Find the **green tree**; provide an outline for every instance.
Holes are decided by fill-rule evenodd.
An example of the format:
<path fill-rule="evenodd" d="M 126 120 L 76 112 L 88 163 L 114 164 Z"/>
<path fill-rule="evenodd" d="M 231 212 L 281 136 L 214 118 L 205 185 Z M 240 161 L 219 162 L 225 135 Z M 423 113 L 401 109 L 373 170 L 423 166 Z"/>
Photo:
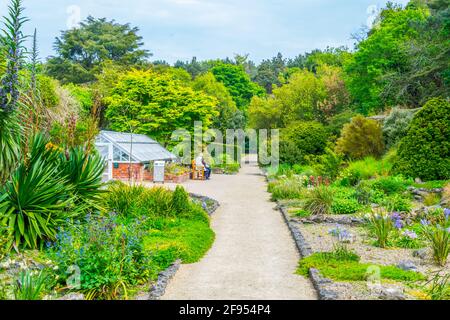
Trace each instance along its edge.
<path fill-rule="evenodd" d="M 150 54 L 147 50 L 139 49 L 143 46 L 142 37 L 138 36 L 139 28 L 131 28 L 129 24 L 118 24 L 113 20 L 108 22 L 105 18 L 97 19 L 90 16 L 82 23 L 80 27 L 61 32 L 61 37 L 57 38 L 55 43 L 56 57 L 50 57 L 47 64 L 47 73 L 64 83 L 83 83 L 95 80 L 95 75 L 104 61 L 111 60 L 118 64 L 127 65 L 131 65 L 143 63 Z"/>
<path fill-rule="evenodd" d="M 223 83 L 217 81 L 214 75 L 210 72 L 209 72 L 197 77 L 192 84 L 193 89 L 197 91 L 201 91 L 217 99 L 218 103 L 218 108 L 220 115 L 213 120 L 212 127 L 223 130 L 241 128 L 245 127 L 245 124 L 243 120 L 242 112 L 238 110 L 236 105 L 231 95 Z"/>
<path fill-rule="evenodd" d="M 450 179 L 450 173 L 450 103 L 442 98 L 436 98 L 429 101 L 414 117 L 409 127 L 407 134 L 400 142 L 398 150 L 397 159 L 394 165 L 394 170 L 407 176 L 415 178 L 417 177 L 427 180 Z"/>
<path fill-rule="evenodd" d="M 107 106 L 106 115 L 111 129 L 119 131 L 130 131 L 130 126 L 135 128 L 135 132 L 149 135 L 167 145 L 174 130 L 179 129 L 186 129 L 192 132 L 195 121 L 202 121 L 205 128 L 211 125 L 214 117 L 218 117 L 217 100 L 214 98 L 185 86 L 179 81 L 174 79 L 168 74 L 161 74 L 150 71 L 144 71 L 134 70 L 121 77 L 116 86 L 112 91 L 112 95 L 106 98 Z"/>
<path fill-rule="evenodd" d="M 393 104 L 393 100 L 388 97 L 383 99 L 382 93 L 384 92 L 386 84 L 385 76 L 392 72 L 403 72 L 407 67 L 408 55 L 404 48 L 404 44 L 407 40 L 417 36 L 417 32 L 411 25 L 425 20 L 427 15 L 426 11 L 422 9 L 405 9 L 391 4 L 384 10 L 381 13 L 378 21 L 370 32 L 367 38 L 357 45 L 357 49 L 352 58 L 347 61 L 345 68 L 347 75 L 347 85 L 356 106 L 357 111 L 366 114 L 374 113 L 385 109 L 385 107 Z"/>
<path fill-rule="evenodd" d="M 219 62 L 211 70 L 218 81 L 223 83 L 229 91 L 239 110 L 242 110 L 245 114 L 253 96 L 264 96 L 264 89 L 255 83 L 252 82 L 242 66 L 227 64 Z"/>

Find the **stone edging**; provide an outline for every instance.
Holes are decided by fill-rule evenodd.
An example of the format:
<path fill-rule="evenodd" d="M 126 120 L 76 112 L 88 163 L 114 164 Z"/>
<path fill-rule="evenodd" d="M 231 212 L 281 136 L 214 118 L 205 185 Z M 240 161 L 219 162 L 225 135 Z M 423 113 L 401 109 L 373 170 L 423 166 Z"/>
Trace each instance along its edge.
<path fill-rule="evenodd" d="M 175 275 L 182 263 L 182 260 L 177 260 L 170 266 L 159 274 L 156 283 L 151 286 L 149 294 L 143 294 L 138 296 L 137 300 L 159 300 L 163 296 L 170 281 Z M 218 201 L 214 199 L 204 196 L 190 193 L 190 197 L 200 200 L 203 204 L 205 201 L 209 201 L 213 202 L 213 206 L 210 208 L 204 208 L 210 216 L 218 209 L 220 205 Z"/>
<path fill-rule="evenodd" d="M 198 200 L 206 204 L 207 201 L 212 202 L 213 204 L 211 208 L 207 208 L 203 207 L 203 208 L 208 214 L 210 216 L 220 207 L 220 203 L 216 200 L 205 196 L 192 193 L 189 193 L 190 197 Z"/>
<path fill-rule="evenodd" d="M 278 208 L 282 215 L 291 232 L 291 234 L 295 242 L 297 248 L 302 258 L 305 258 L 311 255 L 313 252 L 310 245 L 309 245 L 300 231 L 291 221 L 289 214 L 284 206 L 279 205 Z M 327 288 L 327 286 L 333 283 L 330 279 L 324 278 L 317 269 L 311 268 L 310 271 L 310 278 L 313 285 L 317 291 L 320 300 L 338 300 L 338 294 L 335 292 Z"/>

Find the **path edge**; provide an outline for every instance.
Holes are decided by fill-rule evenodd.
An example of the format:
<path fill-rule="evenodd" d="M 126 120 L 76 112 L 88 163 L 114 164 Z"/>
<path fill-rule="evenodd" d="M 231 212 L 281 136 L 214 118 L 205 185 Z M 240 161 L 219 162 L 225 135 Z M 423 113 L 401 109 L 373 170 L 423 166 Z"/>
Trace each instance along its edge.
<path fill-rule="evenodd" d="M 310 246 L 301 232 L 291 221 L 289 214 L 286 207 L 277 202 L 277 208 L 281 213 L 291 233 L 291 235 L 294 240 L 297 249 L 300 254 L 301 258 L 305 258 L 313 254 L 313 252 Z M 330 284 L 334 283 L 330 279 L 323 277 L 320 273 L 320 271 L 312 267 L 309 272 L 309 277 L 313 285 L 316 290 L 320 300 L 338 300 L 338 293 L 327 288 Z"/>
<path fill-rule="evenodd" d="M 166 269 L 159 273 L 158 277 L 155 283 L 152 284 L 148 293 L 143 293 L 139 294 L 136 300 L 158 300 L 164 295 L 168 285 L 175 275 L 179 269 L 182 263 L 181 259 L 178 259 Z M 202 207 L 208 214 L 210 216 L 220 207 L 220 203 L 216 200 L 206 196 L 190 193 L 190 197 L 202 201 L 204 204 L 207 200 L 213 203 L 211 208 Z"/>

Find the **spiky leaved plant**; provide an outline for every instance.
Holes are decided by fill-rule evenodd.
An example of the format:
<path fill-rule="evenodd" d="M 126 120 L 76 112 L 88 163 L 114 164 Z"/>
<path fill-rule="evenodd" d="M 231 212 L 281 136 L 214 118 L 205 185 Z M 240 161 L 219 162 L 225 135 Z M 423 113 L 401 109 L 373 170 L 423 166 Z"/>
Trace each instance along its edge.
<path fill-rule="evenodd" d="M 4 26 L 2 30 L 1 45 L 1 55 L 3 71 L 3 75 L 0 80 L 0 184 L 4 183 L 13 169 L 17 161 L 19 152 L 18 139 L 20 135 L 19 127 L 15 117 L 15 111 L 17 107 L 19 99 L 19 72 L 22 64 L 23 56 L 23 45 L 25 38 L 22 32 L 22 28 L 24 24 L 28 20 L 23 14 L 22 0 L 11 0 L 8 10 L 8 16 L 4 17 Z"/>

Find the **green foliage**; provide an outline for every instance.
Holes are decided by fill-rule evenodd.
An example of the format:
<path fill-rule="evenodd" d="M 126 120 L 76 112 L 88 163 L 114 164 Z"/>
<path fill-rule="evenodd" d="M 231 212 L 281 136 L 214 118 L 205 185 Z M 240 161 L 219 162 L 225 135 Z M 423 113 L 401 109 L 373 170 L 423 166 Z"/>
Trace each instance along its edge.
<path fill-rule="evenodd" d="M 381 211 L 371 213 L 367 217 L 367 225 L 369 229 L 373 234 L 376 238 L 377 245 L 382 248 L 387 248 L 389 238 L 394 229 L 393 221 L 388 213 Z"/>
<path fill-rule="evenodd" d="M 109 60 L 121 65 L 133 65 L 142 63 L 149 55 L 148 51 L 140 49 L 143 44 L 141 41 L 143 37 L 138 36 L 138 28 L 131 28 L 128 24 L 120 25 L 113 20 L 108 22 L 105 18 L 97 19 L 90 16 L 82 22 L 79 28 L 74 28 L 62 32 L 61 37 L 57 38 L 55 42 L 55 48 L 57 52 L 57 56 L 49 59 L 47 66 L 47 71 L 49 75 L 59 80 L 63 83 L 85 83 L 95 80 L 95 74 L 99 73 L 102 63 Z"/>
<path fill-rule="evenodd" d="M 433 226 L 423 226 L 423 232 L 430 244 L 433 252 L 433 256 L 434 260 L 438 265 L 442 267 L 446 265 L 448 256 L 450 251 L 450 232 L 445 228 L 440 225 Z"/>
<path fill-rule="evenodd" d="M 59 102 L 59 97 L 57 94 L 56 89 L 58 85 L 57 81 L 43 74 L 39 74 L 37 77 L 37 88 L 39 96 L 42 101 L 43 105 L 48 108 L 53 108 L 57 106 Z"/>
<path fill-rule="evenodd" d="M 342 198 L 334 198 L 331 207 L 332 212 L 335 214 L 352 214 L 357 212 L 362 208 L 357 199 L 349 198 L 350 199 Z"/>
<path fill-rule="evenodd" d="M 48 275 L 45 270 L 41 270 L 38 274 L 34 274 L 29 270 L 20 272 L 20 274 L 14 286 L 14 294 L 15 300 L 41 300 L 48 279 Z"/>
<path fill-rule="evenodd" d="M 341 132 L 344 126 L 345 125 L 351 122 L 351 119 L 357 114 L 352 111 L 348 110 L 343 112 L 342 112 L 335 115 L 329 118 L 327 122 L 327 127 L 326 127 L 328 131 L 330 136 L 330 140 L 335 141 L 341 134 Z"/>
<path fill-rule="evenodd" d="M 336 146 L 336 150 L 341 153 L 352 159 L 361 159 L 368 156 L 380 157 L 384 151 L 384 145 L 381 128 L 377 121 L 365 118 L 362 116 L 357 116 L 352 119 L 351 123 L 345 125 L 342 131 L 341 136 L 338 140 Z"/>
<path fill-rule="evenodd" d="M 316 215 L 329 214 L 332 212 L 333 196 L 334 192 L 331 188 L 324 186 L 320 186 L 312 189 L 305 193 L 304 197 L 304 201 L 303 208 L 309 211 L 312 215 Z"/>
<path fill-rule="evenodd" d="M 401 73 L 407 67 L 408 53 L 406 52 L 404 43 L 415 37 L 418 33 L 411 26 L 421 21 L 424 21 L 426 17 L 426 11 L 422 9 L 409 9 L 403 10 L 400 6 L 391 5 L 382 11 L 378 19 L 378 22 L 370 32 L 366 39 L 358 43 L 357 50 L 350 60 L 345 64 L 345 70 L 347 74 L 347 85 L 358 111 L 367 114 L 382 110 L 387 106 L 394 104 L 394 100 L 391 95 L 382 95 L 384 91 L 389 89 L 384 78 L 384 76 L 390 73 L 397 72 Z"/>
<path fill-rule="evenodd" d="M 399 176 L 382 176 L 378 178 L 370 182 L 370 183 L 372 187 L 373 188 L 377 190 L 382 191 L 386 194 L 389 195 L 397 193 L 401 193 L 407 190 L 407 188 L 409 185 L 409 181 L 405 180 L 403 177 Z"/>
<path fill-rule="evenodd" d="M 407 135 L 401 140 L 398 150 L 398 156 L 394 168 L 395 171 L 413 178 L 418 177 L 424 180 L 444 180 L 450 178 L 450 128 L 448 124 L 450 123 L 450 102 L 443 99 L 436 98 L 429 101 L 414 117 L 410 125 Z"/>
<path fill-rule="evenodd" d="M 59 174 L 67 178 L 67 182 L 66 185 L 68 185 L 77 199 L 75 204 L 80 208 L 85 208 L 89 209 L 94 208 L 99 208 L 100 195 L 104 192 L 100 189 L 103 185 L 102 178 L 105 167 L 104 159 L 97 153 L 89 154 L 82 147 L 78 147 L 68 151 L 68 156 L 64 155 L 60 155 L 60 164 L 61 168 Z"/>
<path fill-rule="evenodd" d="M 64 86 L 65 89 L 69 90 L 69 91 L 72 96 L 80 105 L 85 116 L 91 114 L 91 112 L 94 102 L 94 98 L 92 89 L 83 86 L 75 85 L 71 83 Z"/>
<path fill-rule="evenodd" d="M 47 141 L 40 135 L 36 135 L 31 143 L 30 148 L 30 157 L 27 162 L 22 161 L 12 175 L 11 180 L 6 183 L 2 191 L 4 195 L 0 213 L 0 217 L 9 227 L 14 237 L 15 246 L 22 245 L 33 248 L 37 247 L 39 243 L 48 239 L 54 239 L 57 227 L 61 225 L 66 219 L 79 213 L 76 208 L 68 209 L 73 201 L 68 195 L 73 189 L 67 183 L 68 179 L 60 174 L 56 161 L 58 154 L 54 151 L 46 148 Z"/>
<path fill-rule="evenodd" d="M 384 176 L 389 174 L 393 165 L 388 161 L 386 159 L 378 160 L 372 157 L 367 157 L 362 160 L 351 162 L 348 165 L 341 173 L 339 177 L 342 185 L 355 185 L 362 180 L 366 180 L 374 178 L 378 176 Z"/>
<path fill-rule="evenodd" d="M 106 99 L 108 106 L 105 117 L 109 120 L 111 129 L 118 131 L 129 131 L 134 126 L 134 132 L 152 136 L 164 143 L 168 143 L 173 132 L 178 129 L 185 129 L 192 131 L 194 121 L 202 121 L 204 128 L 211 126 L 214 117 L 219 116 L 216 107 L 216 99 L 184 86 L 178 81 L 172 79 L 170 75 L 157 73 L 150 71 L 140 71 L 134 70 L 123 76 L 114 89 L 111 96 Z"/>
<path fill-rule="evenodd" d="M 255 96 L 264 96 L 265 93 L 263 88 L 252 82 L 249 77 L 241 66 L 223 63 L 221 62 L 215 65 L 211 70 L 217 80 L 225 85 L 231 95 L 239 110 L 246 112 L 251 100 Z"/>
<path fill-rule="evenodd" d="M 312 268 L 318 269 L 323 276 L 338 281 L 366 281 L 370 275 L 369 271 L 371 267 L 379 267 L 381 279 L 386 279 L 400 281 L 419 281 L 425 278 L 422 274 L 411 271 L 405 271 L 394 266 L 387 266 L 375 265 L 367 263 L 360 263 L 358 255 L 340 255 L 335 252 L 324 252 L 320 253 L 316 253 L 308 257 L 301 260 L 297 272 L 302 275 L 307 276 L 309 275 L 309 270 Z"/>
<path fill-rule="evenodd" d="M 328 177 L 334 180 L 338 176 L 342 166 L 343 162 L 343 158 L 341 155 L 337 154 L 330 148 L 326 148 L 324 154 L 317 157 L 317 162 L 314 166 L 315 169 L 320 176 Z"/>
<path fill-rule="evenodd" d="M 433 193 L 427 194 L 424 198 L 423 202 L 425 206 L 434 206 L 439 204 L 441 200 L 441 199 L 438 194 Z"/>
<path fill-rule="evenodd" d="M 393 211 L 406 212 L 410 212 L 412 208 L 412 203 L 409 195 L 393 194 L 393 195 L 386 197 L 381 200 L 380 205 L 381 205 L 386 208 Z"/>
<path fill-rule="evenodd" d="M 153 230 L 145 239 L 145 248 L 152 252 L 158 252 L 164 250 L 171 250 L 174 254 L 174 258 L 170 261 L 172 262 L 179 257 L 185 263 L 193 263 L 197 262 L 203 257 L 213 244 L 215 237 L 214 233 L 206 222 L 201 220 L 192 220 L 182 219 L 168 227 L 158 230 Z"/>
<path fill-rule="evenodd" d="M 179 214 L 189 209 L 191 205 L 188 194 L 184 188 L 180 186 L 177 186 L 173 194 L 173 209 Z"/>
<path fill-rule="evenodd" d="M 17 120 L 10 116 L 4 117 L 3 110 L 0 110 L 0 186 L 8 179 L 10 174 L 15 167 L 18 159 L 19 150 L 18 139 L 18 127 L 16 121 Z"/>
<path fill-rule="evenodd" d="M 432 300 L 450 300 L 450 274 L 442 275 L 437 271 L 433 276 L 431 280 L 425 285 L 425 290 L 428 294 Z"/>
<path fill-rule="evenodd" d="M 304 163 L 306 155 L 320 154 L 325 151 L 327 140 L 327 133 L 323 125 L 317 122 L 313 121 L 311 122 L 296 122 L 292 123 L 286 128 L 282 130 L 280 140 L 280 162 L 289 164 Z"/>
<path fill-rule="evenodd" d="M 217 107 L 219 111 L 220 115 L 213 120 L 212 127 L 223 131 L 227 129 L 244 128 L 245 126 L 244 119 L 242 113 L 238 111 L 237 106 L 227 88 L 222 82 L 217 81 L 214 75 L 210 72 L 199 76 L 193 81 L 192 86 L 194 90 L 201 91 L 217 99 L 218 103 Z"/>
<path fill-rule="evenodd" d="M 414 110 L 410 110 L 404 109 L 394 108 L 389 115 L 384 121 L 383 126 L 383 133 L 385 140 L 387 148 L 390 148 L 396 145 L 407 133 L 410 124 L 414 116 Z"/>
<path fill-rule="evenodd" d="M 92 216 L 88 215 L 84 224 L 77 223 L 69 225 L 58 234 L 56 243 L 49 248 L 48 254 L 57 265 L 61 282 L 66 281 L 71 266 L 77 266 L 80 270 L 80 279 L 81 291 L 86 292 L 91 299 L 115 299 L 120 294 L 127 298 L 127 286 L 141 283 L 149 277 L 152 266 L 150 252 L 144 249 L 143 242 L 144 230 L 140 227 L 139 222 L 135 221 L 125 224 L 115 215 L 101 216 L 96 215 Z"/>
<path fill-rule="evenodd" d="M 287 177 L 281 178 L 269 183 L 268 191 L 272 194 L 272 200 L 291 199 L 297 199 L 301 197 L 303 193 L 306 182 L 305 177 L 297 176 L 293 176 L 291 177 Z"/>

